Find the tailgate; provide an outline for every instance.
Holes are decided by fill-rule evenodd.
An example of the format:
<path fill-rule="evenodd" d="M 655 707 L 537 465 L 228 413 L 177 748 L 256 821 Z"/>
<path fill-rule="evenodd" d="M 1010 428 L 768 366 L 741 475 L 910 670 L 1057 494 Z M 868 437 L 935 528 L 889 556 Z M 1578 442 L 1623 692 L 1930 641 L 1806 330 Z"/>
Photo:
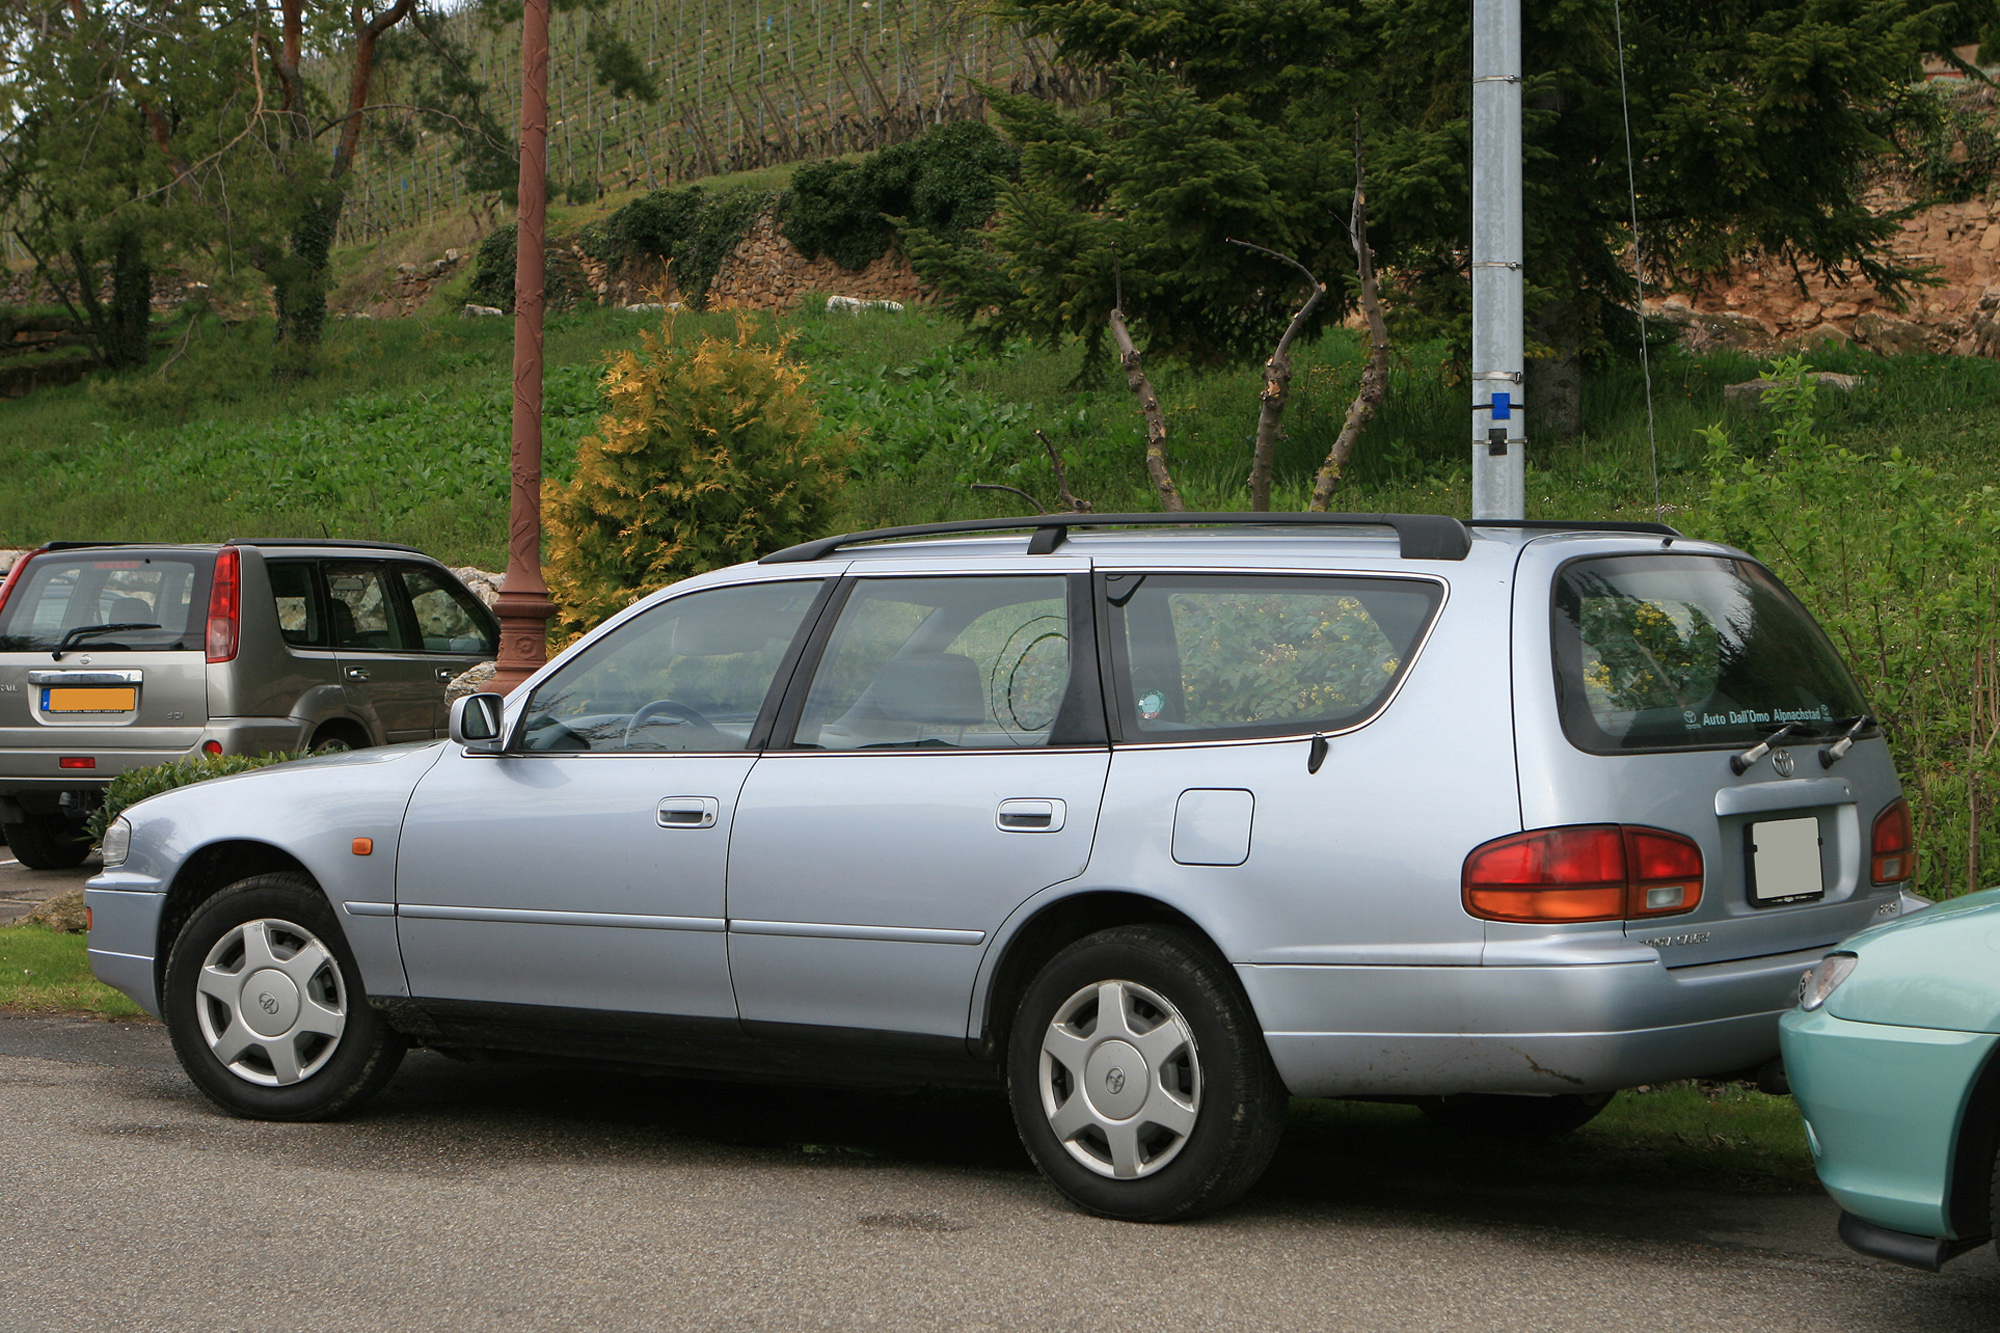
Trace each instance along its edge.
<path fill-rule="evenodd" d="M 46 652 L 0 654 L 0 750 L 88 749 L 92 748 L 186 750 L 198 742 L 208 719 L 205 653 L 198 651 L 69 653 L 58 663 Z"/>

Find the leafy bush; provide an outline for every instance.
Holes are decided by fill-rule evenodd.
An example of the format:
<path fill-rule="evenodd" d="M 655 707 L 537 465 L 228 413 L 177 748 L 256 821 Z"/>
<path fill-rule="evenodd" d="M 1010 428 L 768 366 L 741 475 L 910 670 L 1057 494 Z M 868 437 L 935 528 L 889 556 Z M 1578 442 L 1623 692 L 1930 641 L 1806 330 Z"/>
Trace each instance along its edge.
<path fill-rule="evenodd" d="M 974 354 L 963 344 L 946 344 L 922 359 L 906 365 L 822 370 L 814 376 L 825 420 L 859 436 L 852 462 L 856 473 L 906 478 L 933 458 L 949 459 L 959 486 L 973 481 L 1012 481 L 1018 469 L 1008 467 L 1030 440 L 1032 409 L 963 387 L 961 376 Z"/>
<path fill-rule="evenodd" d="M 805 256 L 828 256 L 847 269 L 859 271 L 886 252 L 896 235 L 892 217 L 944 236 L 956 236 L 982 225 L 993 210 L 1001 183 L 1018 173 L 1018 154 L 995 131 L 981 122 L 965 121 L 938 126 L 907 142 L 891 146 L 856 163 L 824 162 L 802 167 L 794 176 L 780 230 Z"/>
<path fill-rule="evenodd" d="M 513 312 L 517 249 L 517 224 L 510 222 L 496 229 L 481 242 L 475 254 L 475 271 L 468 289 L 469 301 Z M 544 249 L 545 276 L 543 285 L 546 309 L 560 311 L 595 302 L 595 293 L 567 237 L 545 236 Z"/>
<path fill-rule="evenodd" d="M 723 261 L 746 235 L 757 216 L 778 201 L 774 193 L 743 187 L 713 195 L 697 184 L 678 191 L 658 190 L 618 210 L 605 223 L 610 256 L 620 260 L 654 255 L 669 261 L 671 275 L 684 300 L 695 310 L 705 307 L 707 291 Z"/>
<path fill-rule="evenodd" d="M 1978 888 L 2000 849 L 1991 827 L 1994 791 L 2000 776 L 2000 491 L 1990 485 L 1969 492 L 1893 448 L 1884 456 L 1869 456 L 1831 443 L 1818 431 L 1814 416 L 1816 387 L 1795 355 L 1776 362 L 1764 401 L 1772 426 L 1758 453 L 1737 449 L 1720 426 L 1706 428 L 1711 493 L 1703 533 L 1750 550 L 1773 567 L 1808 605 L 1843 651 L 1887 733 L 1914 810 L 1919 854 L 1918 886 L 1942 897 Z"/>
<path fill-rule="evenodd" d="M 757 558 L 772 549 L 820 535 L 839 506 L 851 443 L 844 435 L 824 431 L 803 370 L 785 360 L 785 344 L 759 344 L 749 320 L 739 320 L 734 339 L 705 336 L 693 348 L 674 343 L 671 317 L 660 332 L 642 334 L 643 352 L 616 354 L 602 380 L 610 410 L 581 448 L 573 481 L 548 487 L 544 501 L 550 593 L 560 608 L 560 628 L 572 634 L 588 629 L 643 594 L 700 572 Z"/>
<path fill-rule="evenodd" d="M 85 827 L 94 844 L 99 843 L 111 822 L 130 806 L 152 796 L 210 779 L 253 770 L 305 757 L 306 751 L 251 755 L 225 755 L 180 759 L 168 763 L 129 770 L 114 778 L 107 789 L 103 805 L 89 817 Z"/>

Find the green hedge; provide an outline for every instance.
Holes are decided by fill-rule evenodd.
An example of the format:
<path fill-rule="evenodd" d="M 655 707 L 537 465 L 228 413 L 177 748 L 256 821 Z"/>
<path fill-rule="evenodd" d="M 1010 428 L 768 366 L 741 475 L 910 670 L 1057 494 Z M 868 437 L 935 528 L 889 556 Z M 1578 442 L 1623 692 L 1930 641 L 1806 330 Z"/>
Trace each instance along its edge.
<path fill-rule="evenodd" d="M 510 222 L 496 229 L 482 241 L 475 254 L 475 272 L 467 295 L 471 302 L 513 312 L 517 251 L 517 225 Z M 545 237 L 544 254 L 545 269 L 544 292 L 547 310 L 567 310 L 596 300 L 581 262 L 570 247 L 569 237 Z"/>
<path fill-rule="evenodd" d="M 992 213 L 1002 183 L 1018 176 L 1018 153 L 985 123 L 969 121 L 940 125 L 907 142 L 891 146 L 856 163 L 822 162 L 800 168 L 794 176 L 780 230 L 805 256 L 828 256 L 849 270 L 860 270 L 887 252 L 895 236 L 894 218 L 939 234 L 959 234 L 981 226 Z"/>
<path fill-rule="evenodd" d="M 114 778 L 107 789 L 103 805 L 89 817 L 86 828 L 94 844 L 100 843 L 111 821 L 132 805 L 151 796 L 210 779 L 253 770 L 305 757 L 306 751 L 251 755 L 224 755 L 182 759 L 163 764 L 129 770 Z"/>
<path fill-rule="evenodd" d="M 715 194 L 696 184 L 679 190 L 659 190 L 618 210 L 604 224 L 605 257 L 613 261 L 655 256 L 669 260 L 671 276 L 683 299 L 696 310 L 705 307 L 707 291 L 724 259 L 748 233 L 757 216 L 778 203 L 779 194 L 743 187 Z"/>

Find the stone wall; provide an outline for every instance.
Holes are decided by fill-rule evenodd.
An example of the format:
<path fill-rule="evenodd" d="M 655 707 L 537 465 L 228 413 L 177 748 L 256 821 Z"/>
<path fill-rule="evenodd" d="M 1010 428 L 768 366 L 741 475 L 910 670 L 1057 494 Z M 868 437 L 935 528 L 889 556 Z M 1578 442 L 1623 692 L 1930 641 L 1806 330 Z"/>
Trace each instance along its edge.
<path fill-rule="evenodd" d="M 856 273 L 827 258 L 808 259 L 778 231 L 775 217 L 767 212 L 756 217 L 748 233 L 723 261 L 707 292 L 708 310 L 745 309 L 788 312 L 809 292 L 912 303 L 930 298 L 901 252 L 893 250 Z M 612 270 L 583 254 L 579 247 L 576 252 L 600 304 L 622 305 L 659 300 L 677 302 L 684 299 L 657 259 L 647 259 Z"/>

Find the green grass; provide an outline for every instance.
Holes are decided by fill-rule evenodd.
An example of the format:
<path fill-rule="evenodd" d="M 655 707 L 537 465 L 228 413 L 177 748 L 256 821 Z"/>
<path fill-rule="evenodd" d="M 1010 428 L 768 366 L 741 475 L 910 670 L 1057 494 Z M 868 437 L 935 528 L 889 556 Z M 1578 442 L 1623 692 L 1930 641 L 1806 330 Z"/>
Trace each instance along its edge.
<path fill-rule="evenodd" d="M 0 1011 L 47 1013 L 82 1013 L 108 1018 L 141 1017 L 142 1011 L 130 999 L 93 978 L 86 956 L 86 936 L 56 932 L 38 923 L 0 927 Z"/>

